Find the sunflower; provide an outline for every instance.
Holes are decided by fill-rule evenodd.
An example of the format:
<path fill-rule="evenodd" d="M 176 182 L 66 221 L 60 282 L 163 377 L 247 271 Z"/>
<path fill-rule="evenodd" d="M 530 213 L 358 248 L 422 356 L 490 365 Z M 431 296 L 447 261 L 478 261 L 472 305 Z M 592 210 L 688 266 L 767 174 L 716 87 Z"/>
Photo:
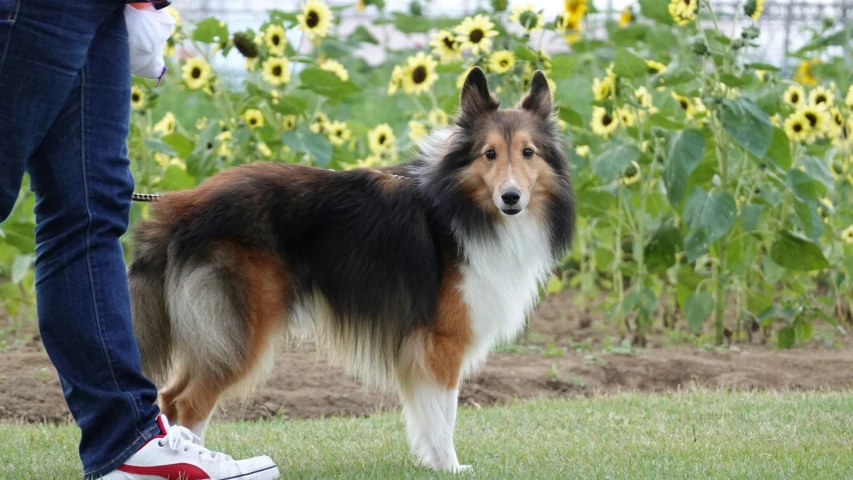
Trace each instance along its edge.
<path fill-rule="evenodd" d="M 806 106 L 798 110 L 807 121 L 810 139 L 813 140 L 823 135 L 827 128 L 828 120 L 824 111 L 818 108 L 810 106 Z"/>
<path fill-rule="evenodd" d="M 368 132 L 368 144 L 371 152 L 375 154 L 380 154 L 384 152 L 395 150 L 396 138 L 392 129 L 387 123 L 383 123 Z"/>
<path fill-rule="evenodd" d="M 541 30 L 544 23 L 542 13 L 536 11 L 536 7 L 532 1 L 527 1 L 523 4 L 514 5 L 509 20 L 520 24 L 526 34 L 534 31 Z"/>
<path fill-rule="evenodd" d="M 208 117 L 202 116 L 201 118 L 197 119 L 195 124 L 196 130 L 200 131 L 205 129 L 206 128 L 208 123 L 207 118 Z"/>
<path fill-rule="evenodd" d="M 413 120 L 412 120 L 408 122 L 409 129 L 408 136 L 412 141 L 416 141 L 421 139 L 425 137 L 428 133 L 428 129 L 423 123 Z"/>
<path fill-rule="evenodd" d="M 434 109 L 428 113 L 427 117 L 430 124 L 434 126 L 443 126 L 448 124 L 449 118 L 446 112 L 440 109 Z"/>
<path fill-rule="evenodd" d="M 576 154 L 581 157 L 586 158 L 589 156 L 590 152 L 590 147 L 587 145 L 580 145 L 582 146 L 577 146 L 575 149 Z"/>
<path fill-rule="evenodd" d="M 391 79 L 388 86 L 387 93 L 389 95 L 394 95 L 402 86 L 404 74 L 402 67 L 398 66 L 395 66 L 392 72 Z"/>
<path fill-rule="evenodd" d="M 635 123 L 635 117 L 633 113 L 630 108 L 620 108 L 622 109 L 617 109 L 616 114 L 619 119 L 622 126 L 626 128 L 633 127 Z"/>
<path fill-rule="evenodd" d="M 620 27 L 624 28 L 630 25 L 633 21 L 633 13 L 630 7 L 626 7 L 621 13 L 619 18 L 618 23 Z"/>
<path fill-rule="evenodd" d="M 661 74 L 665 72 L 667 68 L 665 64 L 652 60 L 645 60 L 648 68 L 648 73 L 653 75 L 656 74 Z"/>
<path fill-rule="evenodd" d="M 270 57 L 262 63 L 262 78 L 268 83 L 274 86 L 279 86 L 290 82 L 291 76 L 289 68 L 289 59 L 282 57 Z"/>
<path fill-rule="evenodd" d="M 674 21 L 680 26 L 685 26 L 695 19 L 695 14 L 698 9 L 698 0 L 670 0 L 668 10 Z"/>
<path fill-rule="evenodd" d="M 748 0 L 744 6 L 744 13 L 754 21 L 758 21 L 763 11 L 764 5 L 764 0 Z"/>
<path fill-rule="evenodd" d="M 135 110 L 141 109 L 145 104 L 145 92 L 143 88 L 137 85 L 133 85 L 131 88 L 131 97 L 130 95 L 131 103 L 131 107 Z"/>
<path fill-rule="evenodd" d="M 287 44 L 285 29 L 279 25 L 270 25 L 267 29 L 264 37 L 269 53 L 274 56 L 284 56 L 286 46 Z"/>
<path fill-rule="evenodd" d="M 295 128 L 297 119 L 296 115 L 284 115 L 282 118 L 282 128 L 284 131 L 291 130 Z"/>
<path fill-rule="evenodd" d="M 592 87 L 595 100 L 599 101 L 604 100 L 610 97 L 614 92 L 614 87 L 612 78 L 608 76 L 600 79 L 598 78 L 593 79 L 593 87 Z"/>
<path fill-rule="evenodd" d="M 325 131 L 330 122 L 327 116 L 323 113 L 319 111 L 315 113 L 312 123 L 309 125 L 309 129 L 314 133 L 320 133 Z"/>
<path fill-rule="evenodd" d="M 641 172 L 640 165 L 635 161 L 631 161 L 630 165 L 627 166 L 620 174 L 618 181 L 618 183 L 627 186 L 637 183 L 641 177 Z"/>
<path fill-rule="evenodd" d="M 230 143 L 232 139 L 232 135 L 230 131 L 224 131 L 217 135 L 215 139 L 219 144 L 217 151 L 217 155 L 224 157 L 228 157 L 231 155 L 232 151 L 230 147 Z"/>
<path fill-rule="evenodd" d="M 182 68 L 182 77 L 184 81 L 191 90 L 197 90 L 208 86 L 210 80 L 212 75 L 212 71 L 210 66 L 202 57 L 194 57 L 189 59 L 188 59 Z"/>
<path fill-rule="evenodd" d="M 573 16 L 581 17 L 587 13 L 588 7 L 588 0 L 565 0 L 565 11 Z"/>
<path fill-rule="evenodd" d="M 297 16 L 297 21 L 301 30 L 307 33 L 312 40 L 326 37 L 332 21 L 332 14 L 331 10 L 325 2 L 321 0 L 307 0 L 302 8 L 302 13 Z"/>
<path fill-rule="evenodd" d="M 435 71 L 437 63 L 433 58 L 421 51 L 414 56 L 408 57 L 407 64 L 403 72 L 402 85 L 404 91 L 410 94 L 419 95 L 429 90 L 432 85 L 437 81 L 438 77 Z"/>
<path fill-rule="evenodd" d="M 797 142 L 803 142 L 807 140 L 809 136 L 809 122 L 802 113 L 798 111 L 790 115 L 784 122 L 784 128 L 789 140 Z"/>
<path fill-rule="evenodd" d="M 258 151 L 263 157 L 268 158 L 272 157 L 273 153 L 266 143 L 260 141 L 256 147 Z"/>
<path fill-rule="evenodd" d="M 838 131 L 832 140 L 832 145 L 837 148 L 847 153 L 853 152 L 853 119 L 848 119 L 838 130 Z M 848 180 L 852 178 L 851 175 L 847 175 Z M 853 181 L 851 181 L 851 186 L 853 186 Z"/>
<path fill-rule="evenodd" d="M 811 60 L 807 60 L 800 63 L 797 71 L 793 76 L 793 80 L 803 85 L 814 86 L 817 84 L 817 80 L 812 71 L 812 66 L 819 64 L 820 60 L 816 58 Z"/>
<path fill-rule="evenodd" d="M 434 34 L 429 44 L 432 48 L 433 53 L 438 56 L 441 62 L 452 62 L 461 58 L 461 45 L 452 32 L 446 31 L 439 31 Z"/>
<path fill-rule="evenodd" d="M 828 221 L 828 217 L 830 217 L 835 210 L 834 206 L 829 199 L 824 197 L 824 198 L 819 199 L 819 204 L 817 208 L 818 213 L 823 217 L 825 221 Z"/>
<path fill-rule="evenodd" d="M 595 106 L 592 113 L 591 128 L 594 133 L 606 139 L 615 131 L 618 126 L 618 118 L 613 116 L 605 109 L 601 107 Z"/>
<path fill-rule="evenodd" d="M 489 58 L 489 69 L 495 72 L 503 74 L 512 69 L 516 62 L 516 60 L 513 52 L 509 50 L 499 50 L 492 53 Z"/>
<path fill-rule="evenodd" d="M 657 113 L 657 108 L 654 107 L 653 102 L 653 97 L 644 86 L 639 86 L 634 92 L 634 96 L 637 101 L 645 110 L 640 114 L 647 112 L 651 114 Z"/>
<path fill-rule="evenodd" d="M 809 94 L 809 103 L 813 106 L 824 109 L 830 109 L 834 104 L 835 96 L 832 89 L 828 89 L 822 86 L 816 86 Z"/>
<path fill-rule="evenodd" d="M 337 146 L 342 146 L 351 138 L 352 132 L 343 121 L 334 121 L 327 124 L 325 130 L 331 144 Z"/>
<path fill-rule="evenodd" d="M 853 108 L 853 85 L 851 85 L 848 90 L 847 94 L 845 98 L 845 103 L 848 107 Z"/>
<path fill-rule="evenodd" d="M 247 109 L 242 116 L 245 122 L 251 129 L 255 129 L 263 127 L 264 123 L 263 115 L 261 111 L 257 109 Z"/>
<path fill-rule="evenodd" d="M 176 129 L 176 124 L 177 124 L 175 116 L 171 112 L 167 112 L 160 121 L 155 124 L 153 128 L 154 132 L 160 133 L 164 136 L 174 133 Z"/>
<path fill-rule="evenodd" d="M 565 11 L 558 15 L 555 20 L 555 27 L 558 33 L 565 35 L 565 38 L 568 43 L 572 44 L 580 40 L 583 27 L 582 21 L 583 19 L 583 14 L 575 15 L 568 11 Z"/>
<path fill-rule="evenodd" d="M 783 98 L 785 102 L 792 106 L 797 107 L 804 103 L 805 98 L 806 98 L 804 90 L 799 86 L 795 85 L 791 85 L 783 94 Z"/>
<path fill-rule="evenodd" d="M 478 14 L 473 17 L 466 17 L 461 24 L 453 28 L 457 35 L 457 39 L 460 43 L 462 49 L 470 49 L 472 54 L 476 55 L 482 52 L 486 53 L 490 51 L 492 47 L 492 37 L 498 36 L 498 32 L 494 28 L 495 24 L 490 21 L 488 17 L 482 14 Z"/>
<path fill-rule="evenodd" d="M 341 63 L 336 60 L 332 59 L 328 59 L 320 64 L 320 68 L 324 70 L 329 71 L 333 73 L 339 78 L 344 81 L 347 81 L 349 78 L 349 74 L 345 67 Z"/>
<path fill-rule="evenodd" d="M 829 113 L 830 120 L 828 124 L 828 130 L 831 136 L 835 136 L 840 135 L 841 131 L 844 126 L 846 120 L 838 108 L 833 107 Z"/>
<path fill-rule="evenodd" d="M 693 105 L 688 98 L 680 95 L 679 95 L 672 90 L 671 95 L 679 104 L 682 109 L 685 113 L 688 119 L 692 118 L 695 110 Z"/>
<path fill-rule="evenodd" d="M 851 225 L 843 230 L 841 233 L 841 238 L 844 242 L 849 244 L 853 244 L 853 225 Z"/>

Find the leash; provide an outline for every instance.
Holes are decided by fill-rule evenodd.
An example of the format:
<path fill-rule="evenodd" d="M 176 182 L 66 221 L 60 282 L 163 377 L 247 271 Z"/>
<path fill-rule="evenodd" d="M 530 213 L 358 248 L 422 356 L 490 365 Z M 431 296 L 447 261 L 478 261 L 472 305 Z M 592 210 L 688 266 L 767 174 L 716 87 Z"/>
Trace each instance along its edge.
<path fill-rule="evenodd" d="M 163 195 L 161 194 L 153 194 L 137 193 L 133 193 L 131 199 L 132 201 L 141 202 L 153 202 Z"/>
<path fill-rule="evenodd" d="M 137 202 L 153 202 L 157 200 L 165 194 L 158 194 L 138 193 L 134 192 L 132 195 L 131 200 Z M 408 177 L 375 170 L 377 172 L 384 175 L 390 176 L 396 179 L 403 180 L 410 180 L 411 177 Z"/>

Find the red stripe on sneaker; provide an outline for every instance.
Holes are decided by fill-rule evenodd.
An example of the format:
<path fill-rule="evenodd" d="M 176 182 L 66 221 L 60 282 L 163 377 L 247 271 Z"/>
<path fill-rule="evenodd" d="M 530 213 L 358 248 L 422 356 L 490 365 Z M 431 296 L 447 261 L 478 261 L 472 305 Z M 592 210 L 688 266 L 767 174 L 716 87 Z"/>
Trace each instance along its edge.
<path fill-rule="evenodd" d="M 122 465 L 117 470 L 125 473 L 143 475 L 149 475 L 158 476 L 166 479 L 173 480 L 181 479 L 182 480 L 206 480 L 211 477 L 200 468 L 190 464 L 180 463 L 178 464 L 151 466 L 144 466 Z"/>

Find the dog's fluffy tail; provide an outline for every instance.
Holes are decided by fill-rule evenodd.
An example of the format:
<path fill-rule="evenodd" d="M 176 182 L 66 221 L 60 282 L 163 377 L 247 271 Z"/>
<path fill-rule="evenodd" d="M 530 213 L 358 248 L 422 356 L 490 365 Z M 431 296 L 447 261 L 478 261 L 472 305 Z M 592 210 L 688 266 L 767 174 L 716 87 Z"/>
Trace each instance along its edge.
<path fill-rule="evenodd" d="M 168 258 L 168 227 L 157 220 L 146 220 L 139 225 L 134 235 L 134 242 L 136 247 L 135 258 L 128 269 L 128 277 L 131 299 L 134 332 L 140 349 L 143 373 L 154 381 L 164 379 L 169 370 L 172 356 L 172 341 L 171 322 L 166 303 L 166 273 Z"/>

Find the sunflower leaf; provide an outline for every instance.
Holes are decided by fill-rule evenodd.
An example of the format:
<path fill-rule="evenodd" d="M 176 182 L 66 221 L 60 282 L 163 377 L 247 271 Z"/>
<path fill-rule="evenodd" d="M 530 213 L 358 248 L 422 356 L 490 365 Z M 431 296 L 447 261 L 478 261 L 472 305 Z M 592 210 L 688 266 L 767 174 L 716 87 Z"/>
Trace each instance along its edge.
<path fill-rule="evenodd" d="M 636 146 L 628 144 L 623 144 L 604 150 L 595 160 L 593 164 L 593 170 L 603 183 L 609 183 L 617 179 L 619 175 L 631 162 L 639 159 L 641 152 Z"/>
<path fill-rule="evenodd" d="M 701 132 L 694 130 L 683 130 L 671 135 L 667 149 L 667 158 L 663 177 L 667 192 L 667 198 L 676 210 L 686 190 L 687 179 L 700 163 L 704 155 L 705 149 L 705 140 Z"/>
<path fill-rule="evenodd" d="M 327 97 L 333 103 L 347 96 L 362 90 L 352 82 L 342 80 L 333 73 L 328 71 L 317 68 L 307 68 L 300 73 L 301 84 L 299 88 L 309 89 L 320 95 Z"/>
<path fill-rule="evenodd" d="M 618 76 L 633 79 L 642 77 L 648 73 L 648 67 L 645 61 L 639 57 L 625 49 L 619 49 L 616 53 L 614 60 L 614 71 Z"/>
<path fill-rule="evenodd" d="M 789 270 L 812 270 L 828 268 L 829 264 L 820 247 L 812 241 L 801 236 L 788 231 L 783 231 L 777 235 L 777 238 L 771 248 L 770 253 L 772 260 L 779 265 Z"/>
<path fill-rule="evenodd" d="M 229 36 L 228 28 L 224 21 L 219 20 L 214 17 L 209 17 L 198 23 L 193 33 L 193 39 L 200 42 L 207 43 L 223 43 L 228 40 Z"/>
<path fill-rule="evenodd" d="M 769 116 L 751 101 L 745 98 L 739 98 L 734 100 L 724 99 L 721 106 L 721 119 L 725 130 L 736 143 L 758 158 L 763 158 L 769 147 L 774 133 L 774 128 L 768 117 Z"/>

